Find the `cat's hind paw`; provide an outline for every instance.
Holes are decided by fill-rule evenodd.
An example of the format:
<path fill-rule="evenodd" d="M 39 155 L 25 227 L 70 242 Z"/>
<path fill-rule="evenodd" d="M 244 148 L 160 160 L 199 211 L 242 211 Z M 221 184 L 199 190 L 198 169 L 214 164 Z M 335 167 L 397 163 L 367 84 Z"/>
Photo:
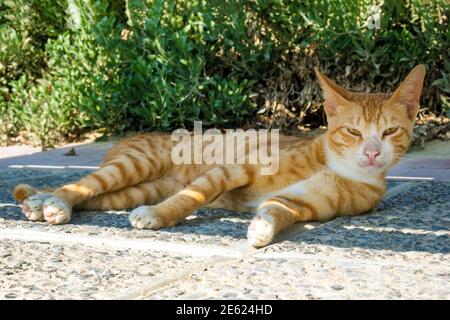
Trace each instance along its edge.
<path fill-rule="evenodd" d="M 257 214 L 253 219 L 250 224 L 248 228 L 247 237 L 248 240 L 251 245 L 257 248 L 265 246 L 271 243 L 274 237 L 275 233 L 275 229 L 274 218 L 269 214 L 263 211 Z"/>
<path fill-rule="evenodd" d="M 48 223 L 53 224 L 62 224 L 67 223 L 71 217 L 72 207 L 63 200 L 59 198 L 53 196 L 44 201 L 43 207 L 43 212 L 44 218 Z"/>
<path fill-rule="evenodd" d="M 132 211 L 129 217 L 129 220 L 133 227 L 139 229 L 151 229 L 155 230 L 164 227 L 164 222 L 162 218 L 157 215 L 151 206 L 140 206 Z"/>
<path fill-rule="evenodd" d="M 22 211 L 29 221 L 44 221 L 43 205 L 45 201 L 51 197 L 51 194 L 47 193 L 43 193 L 39 194 L 36 194 L 29 197 L 24 200 L 23 199 L 22 207 Z"/>

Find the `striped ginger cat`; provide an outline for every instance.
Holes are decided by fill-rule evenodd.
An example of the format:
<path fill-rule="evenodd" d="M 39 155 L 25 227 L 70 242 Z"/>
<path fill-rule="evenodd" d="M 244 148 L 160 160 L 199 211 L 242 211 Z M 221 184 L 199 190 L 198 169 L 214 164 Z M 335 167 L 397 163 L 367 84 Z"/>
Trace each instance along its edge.
<path fill-rule="evenodd" d="M 28 219 L 56 224 L 68 223 L 73 209 L 100 210 L 134 208 L 129 217 L 131 224 L 136 228 L 158 229 L 175 225 L 201 207 L 211 207 L 257 213 L 248 228 L 248 240 L 252 246 L 261 247 L 270 243 L 275 235 L 292 224 L 302 221 L 327 221 L 340 216 L 361 214 L 373 208 L 382 198 L 386 189 L 385 176 L 387 171 L 408 149 L 417 112 L 426 69 L 422 65 L 416 66 L 393 94 L 350 92 L 334 83 L 315 69 L 324 93 L 324 105 L 328 122 L 328 132 L 312 140 L 302 140 L 295 137 L 281 136 L 279 146 L 279 169 L 275 175 L 258 175 L 258 164 L 224 165 L 186 164 L 176 165 L 171 161 L 171 149 L 175 145 L 168 134 L 142 134 L 123 140 L 108 152 L 99 170 L 75 183 L 66 185 L 50 193 L 40 192 L 27 185 L 17 185 L 14 194 Z"/>

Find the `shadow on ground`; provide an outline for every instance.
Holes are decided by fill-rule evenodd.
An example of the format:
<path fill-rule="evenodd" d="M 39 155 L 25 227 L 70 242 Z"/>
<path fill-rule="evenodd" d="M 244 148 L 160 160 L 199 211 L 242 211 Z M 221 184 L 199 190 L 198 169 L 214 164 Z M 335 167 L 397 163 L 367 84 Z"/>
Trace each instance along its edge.
<path fill-rule="evenodd" d="M 402 252 L 409 251 L 424 251 L 432 253 L 448 253 L 450 249 L 450 212 L 449 208 L 450 198 L 450 182 L 417 182 L 408 190 L 381 203 L 375 212 L 359 216 L 339 218 L 293 238 L 289 242 L 299 244 L 323 244 L 331 246 L 347 248 L 351 247 Z M 222 236 L 238 240 L 246 238 L 247 227 L 252 217 L 250 213 L 237 213 L 224 210 L 202 209 L 183 223 L 171 228 L 162 229 L 159 233 L 166 235 L 170 238 L 171 235 L 195 235 L 212 238 L 212 242 L 219 241 Z M 0 171 L 0 218 L 10 221 L 19 221 L 28 225 L 33 223 L 27 222 L 12 198 L 11 192 L 17 183 L 29 183 L 35 186 L 47 187 L 61 185 L 78 179 L 91 171 L 10 169 Z M 136 236 L 140 238 L 151 238 L 153 231 L 147 230 L 133 230 L 129 224 L 127 211 L 111 211 L 106 212 L 74 213 L 71 224 L 64 226 L 51 226 L 55 231 L 59 228 L 65 232 L 70 232 L 71 227 L 91 227 L 99 229 L 117 229 L 117 233 L 128 233 L 128 236 Z M 404 182 L 389 182 L 390 187 Z"/>

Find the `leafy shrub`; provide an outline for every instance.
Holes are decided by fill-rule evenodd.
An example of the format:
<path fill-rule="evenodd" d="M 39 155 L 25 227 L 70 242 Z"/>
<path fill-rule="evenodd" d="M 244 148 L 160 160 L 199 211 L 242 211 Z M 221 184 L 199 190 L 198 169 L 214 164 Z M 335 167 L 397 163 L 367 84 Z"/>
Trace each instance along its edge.
<path fill-rule="evenodd" d="M 323 124 L 323 116 L 319 108 L 321 95 L 311 67 L 318 65 L 329 76 L 345 86 L 357 90 L 388 91 L 394 89 L 415 64 L 425 63 L 428 71 L 423 96 L 422 106 L 435 113 L 449 112 L 449 10 L 444 0 L 429 1 L 409 0 L 397 1 L 341 0 L 335 1 L 245 0 L 112 0 L 17 0 L 0 2 L 0 134 L 4 142 L 24 131 L 33 143 L 49 146 L 59 139 L 75 139 L 88 130 L 97 130 L 107 133 L 121 133 L 128 130 L 169 130 L 182 126 L 190 127 L 193 121 L 201 119 L 206 126 L 231 127 L 246 125 L 273 125 L 286 128 L 305 123 L 315 126 Z M 381 28 L 371 30 L 366 25 L 372 3 L 381 5 Z"/>

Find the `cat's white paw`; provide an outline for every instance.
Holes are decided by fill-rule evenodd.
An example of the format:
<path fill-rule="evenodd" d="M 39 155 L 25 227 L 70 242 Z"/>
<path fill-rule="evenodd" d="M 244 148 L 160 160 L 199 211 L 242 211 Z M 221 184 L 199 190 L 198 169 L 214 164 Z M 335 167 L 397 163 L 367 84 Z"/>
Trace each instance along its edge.
<path fill-rule="evenodd" d="M 71 206 L 61 199 L 56 197 L 51 197 L 44 201 L 43 208 L 43 212 L 44 218 L 48 223 L 53 224 L 62 224 L 67 223 L 70 219 L 72 210 Z"/>
<path fill-rule="evenodd" d="M 266 246 L 272 241 L 275 234 L 275 226 L 273 217 L 269 214 L 263 211 L 257 214 L 253 219 L 250 224 L 248 228 L 247 238 L 250 244 L 256 248 Z"/>
<path fill-rule="evenodd" d="M 151 206 L 140 206 L 132 211 L 129 217 L 129 220 L 133 227 L 140 229 L 154 229 L 152 230 L 158 229 L 164 226 L 163 220 L 156 214 Z"/>
<path fill-rule="evenodd" d="M 43 204 L 45 200 L 51 197 L 51 194 L 47 193 L 44 193 L 40 194 L 36 194 L 29 197 L 23 201 L 22 206 L 22 212 L 24 213 L 28 220 L 35 221 L 44 221 L 43 206 Z"/>

